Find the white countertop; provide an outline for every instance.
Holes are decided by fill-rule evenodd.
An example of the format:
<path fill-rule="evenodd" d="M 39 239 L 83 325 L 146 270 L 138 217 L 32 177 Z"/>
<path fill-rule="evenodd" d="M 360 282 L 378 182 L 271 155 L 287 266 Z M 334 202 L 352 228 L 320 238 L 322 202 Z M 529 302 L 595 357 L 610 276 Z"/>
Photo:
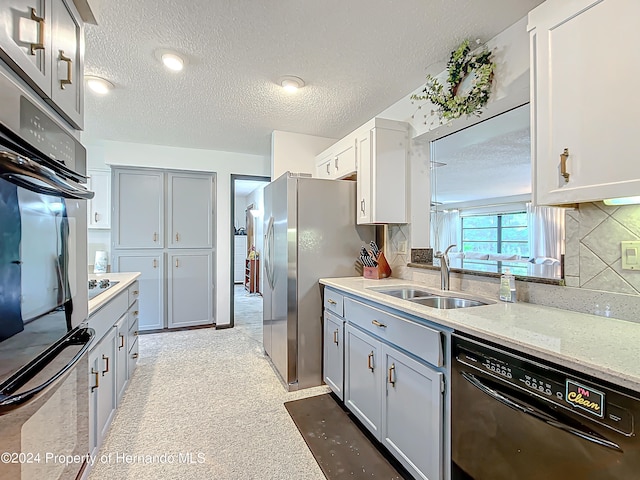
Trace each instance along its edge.
<path fill-rule="evenodd" d="M 390 296 L 371 289 L 404 285 L 447 295 L 458 295 L 453 291 L 445 292 L 410 281 L 399 279 L 368 280 L 361 277 L 320 279 L 320 283 L 431 321 L 438 324 L 501 344 L 612 383 L 640 392 L 640 323 L 580 313 L 526 303 L 505 303 L 493 298 L 496 303 L 484 306 L 456 309 L 436 309 Z M 472 294 L 473 298 L 483 298 Z M 462 292 L 462 296 L 470 297 Z"/>
<path fill-rule="evenodd" d="M 90 316 L 129 286 L 141 275 L 140 272 L 120 272 L 118 273 L 90 274 L 88 275 L 89 280 L 95 279 L 99 281 L 100 279 L 107 278 L 112 281 L 117 281 L 118 283 L 92 299 L 88 303 L 88 312 Z"/>

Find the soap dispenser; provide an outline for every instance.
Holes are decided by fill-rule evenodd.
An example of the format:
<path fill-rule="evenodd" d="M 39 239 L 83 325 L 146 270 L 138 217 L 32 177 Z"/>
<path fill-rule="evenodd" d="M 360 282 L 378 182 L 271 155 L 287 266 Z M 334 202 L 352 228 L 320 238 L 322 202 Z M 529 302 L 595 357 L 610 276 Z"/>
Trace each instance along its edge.
<path fill-rule="evenodd" d="M 499 293 L 499 297 L 501 301 L 510 302 L 516 302 L 515 276 L 510 273 L 510 269 L 506 267 L 504 274 L 501 276 Z"/>

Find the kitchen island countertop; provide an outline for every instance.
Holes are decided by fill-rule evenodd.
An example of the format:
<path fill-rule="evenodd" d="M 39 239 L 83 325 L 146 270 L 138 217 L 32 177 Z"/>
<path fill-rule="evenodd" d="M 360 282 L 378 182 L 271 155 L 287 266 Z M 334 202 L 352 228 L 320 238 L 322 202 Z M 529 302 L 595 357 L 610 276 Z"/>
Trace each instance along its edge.
<path fill-rule="evenodd" d="M 417 288 L 444 295 L 483 298 L 463 292 L 448 291 L 444 292 L 415 282 L 394 278 L 379 280 L 369 280 L 362 277 L 320 279 L 320 283 L 420 318 L 425 319 L 460 332 L 470 334 L 543 359 L 594 377 L 640 392 L 640 363 L 638 353 L 640 342 L 640 323 L 604 317 L 526 303 L 506 303 L 491 299 L 493 303 L 489 305 L 456 309 L 437 309 L 404 300 L 376 291 L 382 288 L 402 285 Z"/>
<path fill-rule="evenodd" d="M 129 286 L 141 275 L 140 272 L 118 272 L 119 273 L 89 274 L 89 280 L 95 279 L 96 280 L 106 279 L 119 282 L 116 284 L 95 297 L 88 302 L 88 312 L 90 316 Z"/>

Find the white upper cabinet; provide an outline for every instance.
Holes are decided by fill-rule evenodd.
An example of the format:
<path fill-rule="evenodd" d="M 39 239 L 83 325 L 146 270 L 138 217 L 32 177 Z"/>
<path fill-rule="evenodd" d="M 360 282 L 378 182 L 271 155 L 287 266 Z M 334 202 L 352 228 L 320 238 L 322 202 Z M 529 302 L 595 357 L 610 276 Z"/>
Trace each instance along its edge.
<path fill-rule="evenodd" d="M 356 139 L 354 134 L 351 134 L 336 143 L 316 157 L 316 176 L 320 178 L 337 179 L 341 179 L 352 176 L 356 173 Z"/>
<path fill-rule="evenodd" d="M 357 224 L 370 224 L 389 223 L 402 224 L 408 222 L 407 201 L 407 158 L 408 136 L 407 125 L 402 122 L 379 119 L 374 119 L 357 131 L 357 217 Z"/>
<path fill-rule="evenodd" d="M 640 16 L 640 2 L 620 0 L 548 0 L 529 14 L 532 90 L 532 149 L 534 184 L 534 201 L 539 204 L 567 204 L 640 194 L 640 144 L 636 141 L 637 113 L 640 109 L 640 97 L 633 92 L 633 80 L 640 77 L 637 47 L 640 42 L 638 23 Z"/>
<path fill-rule="evenodd" d="M 84 27 L 80 16 L 71 0 L 0 0 L 0 57 L 43 98 L 49 102 L 74 128 L 83 129 L 83 97 L 84 93 L 83 76 Z"/>
<path fill-rule="evenodd" d="M 213 244 L 213 179 L 211 175 L 180 173 L 168 173 L 168 180 L 168 248 L 210 248 Z"/>
<path fill-rule="evenodd" d="M 115 248 L 163 248 L 164 243 L 164 173 L 157 171 L 133 170 L 115 170 L 114 177 L 115 186 L 114 191 L 114 206 L 117 210 L 117 217 L 112 234 L 112 241 Z"/>
<path fill-rule="evenodd" d="M 111 172 L 103 170 L 88 170 L 89 181 L 87 186 L 89 190 L 93 191 L 95 195 L 93 199 L 89 200 L 88 205 L 88 228 L 103 229 L 110 229 L 110 223 L 111 187 Z"/>

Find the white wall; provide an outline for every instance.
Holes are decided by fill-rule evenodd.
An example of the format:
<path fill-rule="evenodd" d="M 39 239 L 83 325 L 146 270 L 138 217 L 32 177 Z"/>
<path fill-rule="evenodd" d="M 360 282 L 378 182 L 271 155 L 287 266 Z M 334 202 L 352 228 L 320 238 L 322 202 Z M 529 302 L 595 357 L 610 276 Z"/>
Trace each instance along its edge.
<path fill-rule="evenodd" d="M 127 166 L 190 170 L 216 173 L 216 187 L 215 198 L 217 215 L 216 220 L 215 279 L 215 320 L 217 325 L 226 325 L 230 323 L 230 283 L 231 274 L 229 261 L 231 249 L 231 226 L 232 222 L 230 208 L 231 174 L 268 176 L 270 167 L 270 159 L 262 156 L 218 151 L 108 141 L 96 146 L 86 145 L 91 166 L 94 160 L 98 164 L 113 166 Z"/>
<path fill-rule="evenodd" d="M 314 174 L 315 170 L 315 156 L 323 151 L 335 143 L 336 139 L 327 138 L 289 132 L 279 131 L 272 131 L 271 154 L 271 179 L 273 180 L 277 178 L 287 171 L 294 173 L 305 173 Z"/>
<path fill-rule="evenodd" d="M 236 195 L 234 200 L 235 213 L 234 224 L 236 228 L 244 227 L 246 230 L 246 216 L 245 212 L 246 206 L 251 202 L 247 202 L 247 197 L 242 195 Z"/>
<path fill-rule="evenodd" d="M 423 93 L 424 83 L 378 115 L 380 117 L 404 121 L 410 123 L 412 140 L 409 155 L 411 165 L 410 195 L 411 217 L 411 248 L 422 248 L 430 246 L 429 233 L 430 179 L 429 163 L 430 159 L 429 142 L 528 102 L 530 98 L 529 37 L 526 29 L 527 16 L 488 41 L 487 45 L 494 55 L 493 59 L 496 64 L 491 98 L 480 117 L 459 118 L 446 125 L 439 125 L 436 115 L 431 115 L 432 105 L 427 102 L 412 103 L 411 95 Z M 432 72 L 427 72 L 438 77 L 443 82 L 448 72 Z M 421 109 L 417 109 L 420 103 L 424 103 Z"/>
<path fill-rule="evenodd" d="M 261 214 L 254 218 L 254 234 L 253 239 L 248 239 L 249 246 L 254 245 L 260 256 L 261 264 L 263 260 L 264 242 L 264 189 L 267 184 L 267 183 L 257 188 L 247 196 L 247 204 L 253 203 L 255 209 L 259 210 Z M 264 275 L 260 275 L 260 292 L 264 292 L 263 287 Z"/>

